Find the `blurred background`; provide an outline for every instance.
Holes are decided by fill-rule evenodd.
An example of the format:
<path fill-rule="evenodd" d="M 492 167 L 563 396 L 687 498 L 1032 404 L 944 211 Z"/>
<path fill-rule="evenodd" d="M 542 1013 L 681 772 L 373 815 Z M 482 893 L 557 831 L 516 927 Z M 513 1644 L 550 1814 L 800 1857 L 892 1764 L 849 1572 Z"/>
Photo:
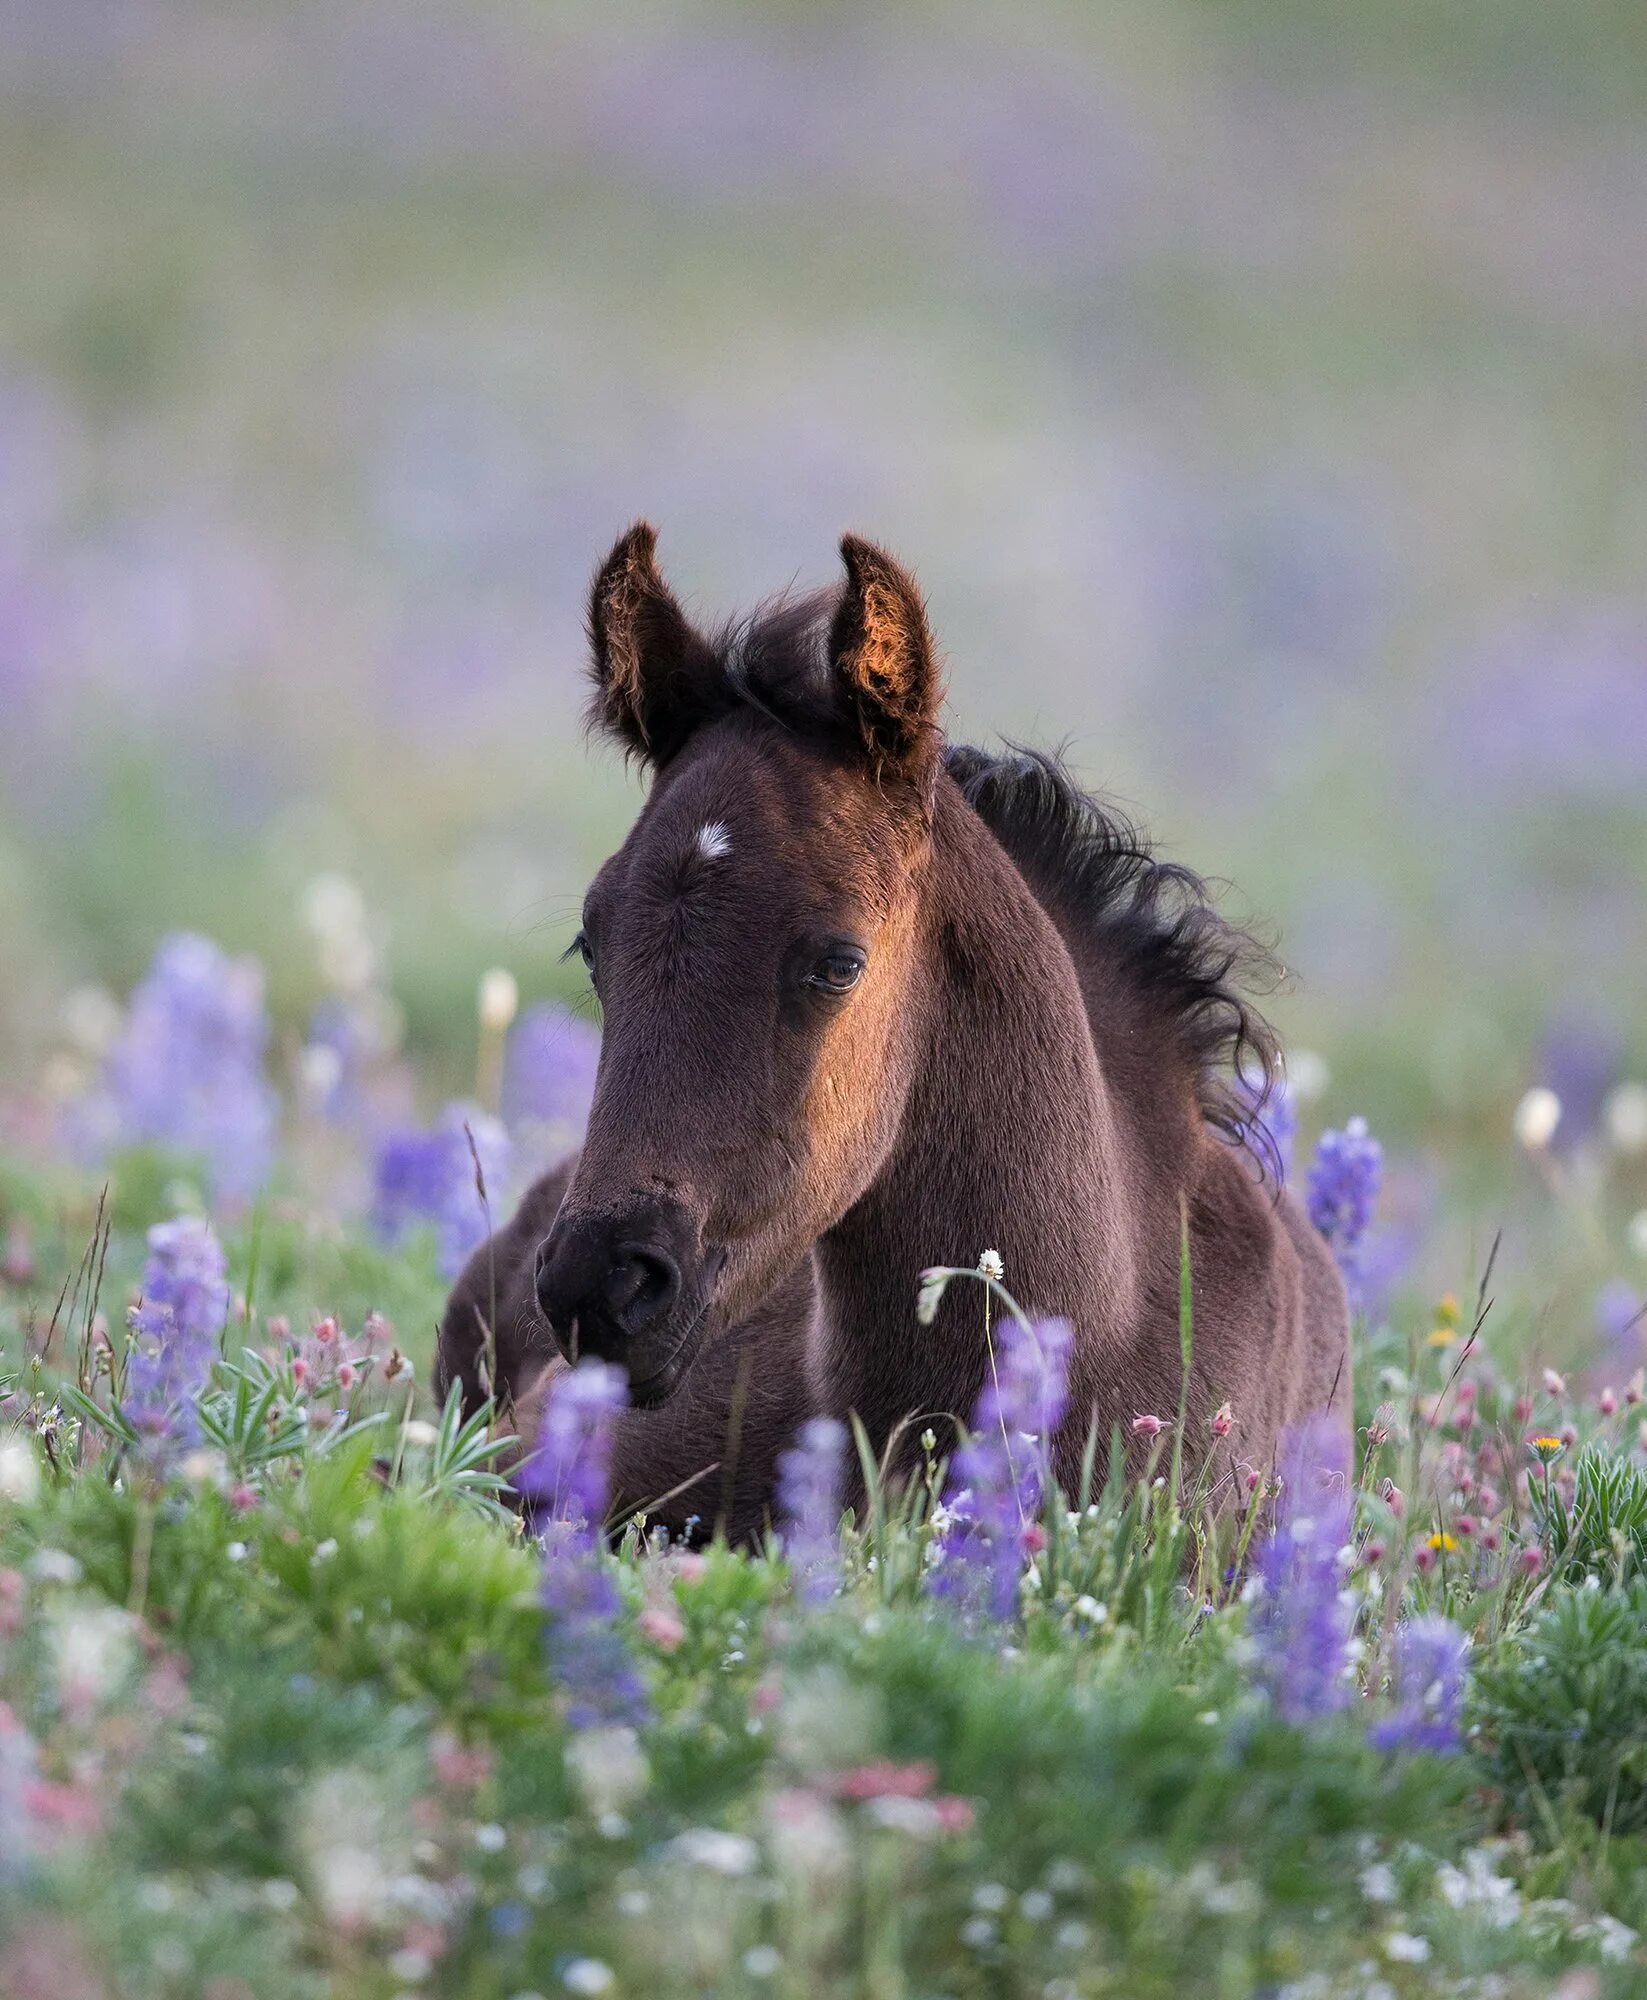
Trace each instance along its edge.
<path fill-rule="evenodd" d="M 1412 0 L 1330 10 L 1284 0 L 1107 0 L 1101 5 L 538 4 L 538 0 L 289 0 L 286 5 L 0 0 L 0 1143 L 40 1146 L 119 1030 L 119 1007 L 166 933 L 192 929 L 263 962 L 279 1077 L 302 1065 L 320 1008 L 352 1005 L 430 1105 L 474 1077 L 478 977 L 507 966 L 527 1000 L 578 993 L 582 974 L 561 966 L 583 882 L 635 811 L 634 783 L 580 732 L 583 591 L 595 560 L 637 513 L 660 524 L 665 568 L 706 616 L 833 573 L 844 526 L 886 541 L 919 572 L 952 670 L 954 735 L 1067 742 L 1078 770 L 1133 805 L 1169 851 L 1240 885 L 1233 909 L 1274 923 L 1296 982 L 1273 1009 L 1328 1120 L 1363 1111 L 1405 1164 L 1387 1199 L 1428 1215 L 1444 1182 L 1452 1267 L 1542 1181 L 1510 1141 L 1512 1109 L 1530 1084 L 1557 1089 L 1563 1146 L 1631 1152 L 1629 1078 L 1647 1072 L 1647 15 L 1639 6 Z M 1631 1167 L 1610 1216 L 1586 1236 L 1584 1285 L 1647 1276 L 1623 1222 L 1647 1197 Z M 1536 1275 L 1538 1224 L 1507 1251 Z"/>

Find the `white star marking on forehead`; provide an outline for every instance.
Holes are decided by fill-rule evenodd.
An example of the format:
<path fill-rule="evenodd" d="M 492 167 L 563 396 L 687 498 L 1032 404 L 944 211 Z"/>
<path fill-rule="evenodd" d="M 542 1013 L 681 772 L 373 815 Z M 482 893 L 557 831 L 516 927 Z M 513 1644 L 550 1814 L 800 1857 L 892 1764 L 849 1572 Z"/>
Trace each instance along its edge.
<path fill-rule="evenodd" d="M 724 857 L 730 852 L 731 843 L 729 831 L 723 822 L 714 821 L 705 824 L 699 829 L 696 839 L 697 850 L 705 859 L 712 860 Z"/>

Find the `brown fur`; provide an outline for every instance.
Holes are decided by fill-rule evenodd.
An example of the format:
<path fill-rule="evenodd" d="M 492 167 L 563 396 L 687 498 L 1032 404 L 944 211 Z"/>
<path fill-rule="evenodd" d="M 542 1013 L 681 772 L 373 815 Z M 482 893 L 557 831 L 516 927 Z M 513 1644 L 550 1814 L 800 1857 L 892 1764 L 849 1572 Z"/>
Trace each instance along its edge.
<path fill-rule="evenodd" d="M 628 839 L 595 878 L 584 917 L 606 1022 L 596 1095 L 583 1154 L 538 1185 L 458 1282 L 443 1325 L 437 1378 L 478 1394 L 482 1325 L 496 1291 L 498 1385 L 521 1399 L 524 1433 L 563 1350 L 621 1357 L 655 1405 L 625 1414 L 615 1459 L 618 1502 L 676 1528 L 719 1521 L 735 1539 L 760 1532 L 777 1455 L 808 1413 L 857 1414 L 875 1446 L 908 1465 L 921 1427 L 967 1417 L 988 1361 L 977 1289 L 953 1286 L 929 1329 L 913 1317 L 919 1271 L 997 1248 L 1020 1301 L 1073 1323 L 1070 1414 L 1055 1446 L 1056 1470 L 1071 1489 L 1091 1427 L 1101 1447 L 1138 1412 L 1177 1409 L 1180 1214 L 1189 1215 L 1196 1310 L 1188 1445 L 1193 1462 L 1220 1400 L 1235 1406 L 1234 1462 L 1267 1463 L 1280 1428 L 1323 1407 L 1349 1412 L 1347 1303 L 1333 1261 L 1291 1198 L 1265 1182 L 1241 1137 L 1227 1064 L 1247 1056 L 1268 1073 L 1274 1043 L 1235 983 L 1263 954 L 1216 915 L 1195 877 L 1160 862 L 1047 760 L 942 748 L 941 686 L 919 591 L 889 555 L 849 536 L 840 596 L 778 605 L 710 640 L 691 629 L 655 567 L 655 536 L 643 524 L 621 542 L 596 579 L 591 608 L 596 718 L 654 771 L 650 795 Z M 841 939 L 866 960 L 850 992 L 809 985 Z M 655 1309 L 628 1302 L 665 1270 L 680 1282 Z M 695 839 L 707 823 L 726 828 L 730 852 L 706 858 Z M 560 1316 L 554 1337 L 537 1302 L 540 1286 Z"/>

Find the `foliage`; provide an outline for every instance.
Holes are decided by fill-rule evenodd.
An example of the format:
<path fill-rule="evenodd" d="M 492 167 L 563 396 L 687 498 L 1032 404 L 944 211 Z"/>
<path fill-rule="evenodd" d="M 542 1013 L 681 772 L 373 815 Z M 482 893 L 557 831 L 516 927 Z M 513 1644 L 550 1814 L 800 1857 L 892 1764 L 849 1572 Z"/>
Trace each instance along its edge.
<path fill-rule="evenodd" d="M 1572 1805 L 1611 1832 L 1647 1831 L 1647 1579 L 1639 1578 L 1620 1590 L 1589 1586 L 1554 1592 L 1530 1628 L 1477 1674 L 1476 1696 L 1485 1748 L 1494 1776 L 1530 1823 L 1551 1824 L 1553 1809 Z"/>

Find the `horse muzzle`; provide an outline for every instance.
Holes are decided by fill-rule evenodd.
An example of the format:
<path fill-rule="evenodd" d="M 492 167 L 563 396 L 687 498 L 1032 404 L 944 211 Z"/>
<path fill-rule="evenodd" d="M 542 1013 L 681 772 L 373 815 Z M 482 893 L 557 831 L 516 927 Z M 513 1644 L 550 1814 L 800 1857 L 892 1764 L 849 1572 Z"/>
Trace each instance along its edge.
<path fill-rule="evenodd" d="M 560 1213 L 537 1253 L 535 1281 L 538 1302 L 560 1351 L 574 1364 L 589 1354 L 627 1369 L 632 1405 L 649 1408 L 667 1400 L 689 1368 L 703 1337 L 726 1258 L 724 1250 L 703 1248 L 699 1227 L 682 1207 L 655 1203 L 619 1215 Z"/>

